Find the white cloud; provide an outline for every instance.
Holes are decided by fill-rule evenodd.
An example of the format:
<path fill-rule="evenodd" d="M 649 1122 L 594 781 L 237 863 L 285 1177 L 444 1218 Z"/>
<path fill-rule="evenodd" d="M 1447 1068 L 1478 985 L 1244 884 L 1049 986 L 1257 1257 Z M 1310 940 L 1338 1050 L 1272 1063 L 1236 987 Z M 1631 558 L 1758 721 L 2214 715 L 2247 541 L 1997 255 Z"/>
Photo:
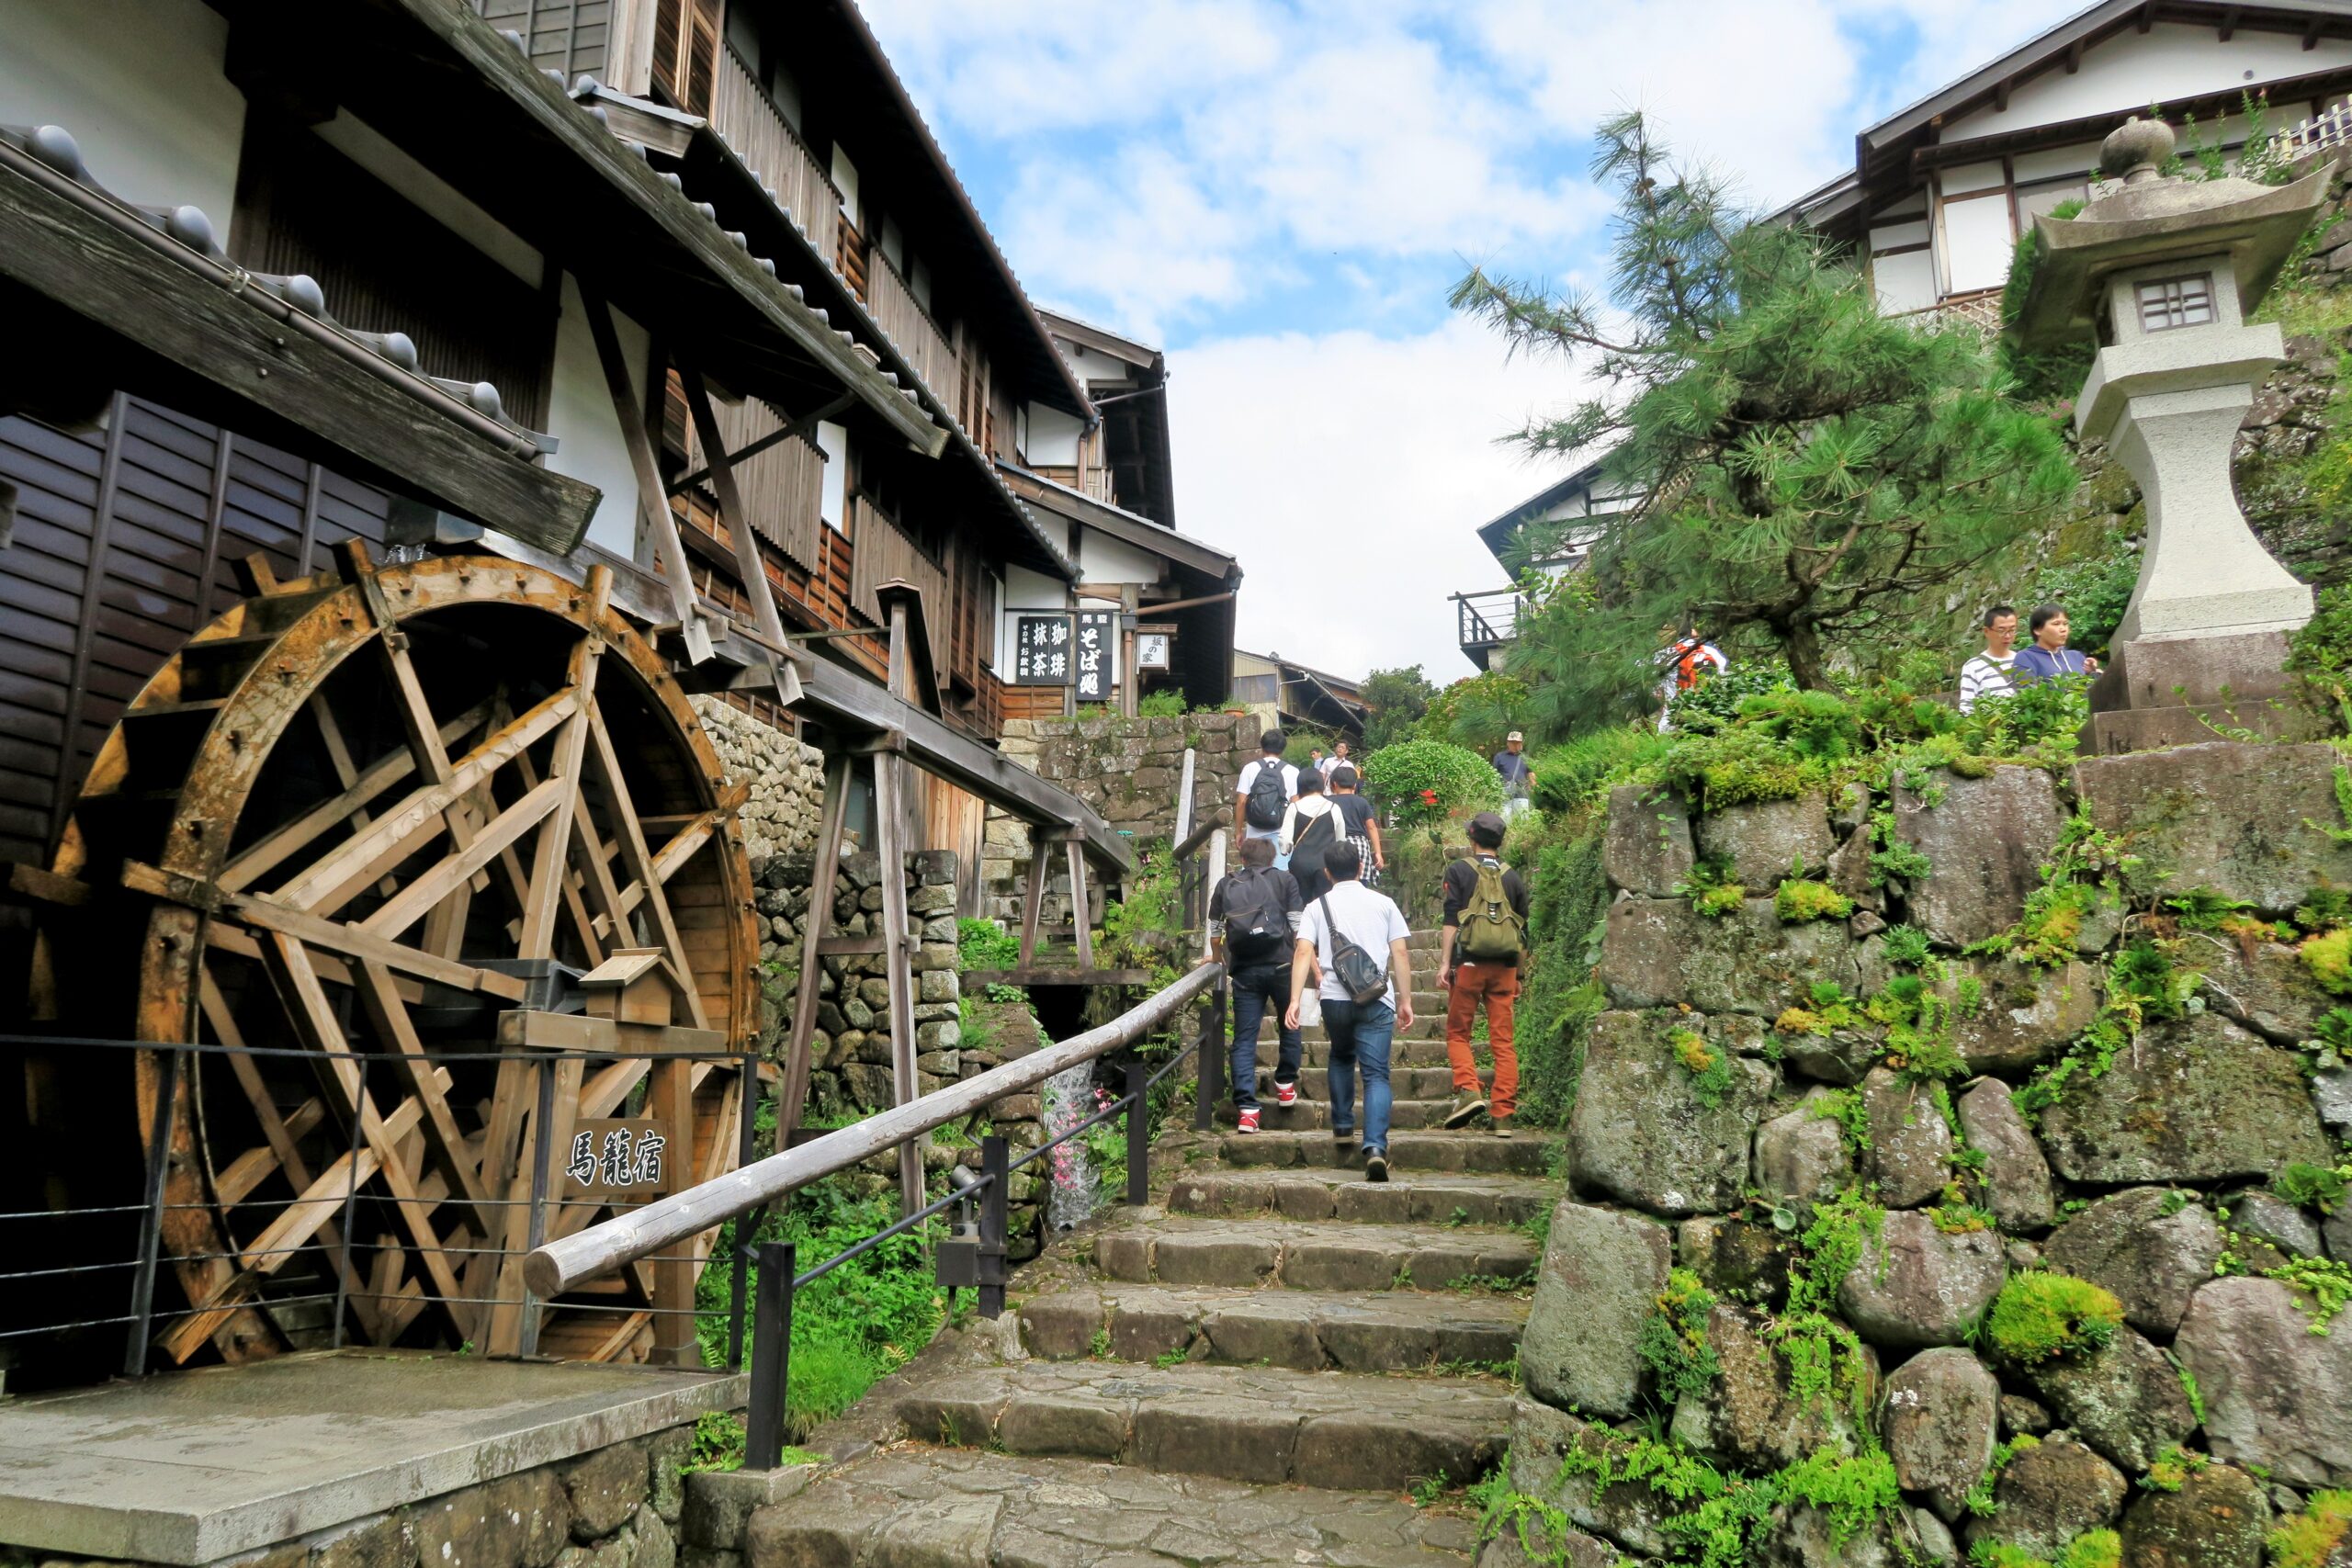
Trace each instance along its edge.
<path fill-rule="evenodd" d="M 1505 576 L 1472 530 L 1566 471 L 1555 462 L 1538 466 L 1494 439 L 1534 413 L 1559 412 L 1581 396 L 1581 384 L 1555 360 L 1502 362 L 1500 341 L 1476 324 L 1457 319 L 1418 337 L 1381 338 L 1356 330 L 1318 336 L 1293 333 L 1231 339 L 1170 355 L 1170 393 L 1180 527 L 1238 555 L 1246 575 L 1238 604 L 1238 643 L 1350 675 L 1418 662 L 1441 684 L 1472 671 L 1456 647 L 1449 592 L 1502 587 Z"/>

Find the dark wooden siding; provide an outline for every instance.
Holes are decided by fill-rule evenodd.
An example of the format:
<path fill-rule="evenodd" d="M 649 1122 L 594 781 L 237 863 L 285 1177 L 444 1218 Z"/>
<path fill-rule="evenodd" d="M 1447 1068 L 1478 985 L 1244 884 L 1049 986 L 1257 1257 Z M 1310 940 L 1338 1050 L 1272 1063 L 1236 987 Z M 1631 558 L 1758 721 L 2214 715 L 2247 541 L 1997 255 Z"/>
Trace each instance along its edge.
<path fill-rule="evenodd" d="M 609 51 L 613 0 L 473 0 L 475 9 L 495 28 L 522 34 L 534 67 L 560 71 L 567 85 L 582 73 L 604 77 Z"/>
<path fill-rule="evenodd" d="M 247 121 L 230 249 L 240 265 L 271 275 L 308 274 L 321 286 L 330 315 L 345 325 L 371 333 L 401 332 L 414 342 L 426 374 L 468 383 L 489 381 L 498 388 L 506 413 L 530 429 L 545 429 L 555 326 L 553 302 L 312 134 L 256 108 Z"/>
<path fill-rule="evenodd" d="M 259 550 L 282 578 L 323 569 L 334 544 L 355 536 L 380 547 L 387 500 L 379 491 L 151 403 L 118 398 L 103 431 L 70 434 L 21 416 L 0 418 L 0 478 L 18 487 L 18 519 L 12 547 L 0 553 L 0 859 L 45 863 L 66 805 L 119 711 L 187 637 L 239 598 L 233 563 Z"/>

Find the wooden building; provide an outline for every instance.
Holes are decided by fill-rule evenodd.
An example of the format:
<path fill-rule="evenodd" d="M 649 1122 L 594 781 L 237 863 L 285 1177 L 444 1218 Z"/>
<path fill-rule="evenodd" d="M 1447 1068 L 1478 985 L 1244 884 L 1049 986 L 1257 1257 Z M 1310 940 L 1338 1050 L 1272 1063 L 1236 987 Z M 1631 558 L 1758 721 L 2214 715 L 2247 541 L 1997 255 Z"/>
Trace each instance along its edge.
<path fill-rule="evenodd" d="M 1362 697 L 1361 682 L 1315 670 L 1276 654 L 1261 655 L 1236 649 L 1233 660 L 1232 703 L 1245 706 L 1269 728 L 1306 727 L 1360 746 L 1371 709 Z"/>
<path fill-rule="evenodd" d="M 1519 621 L 1527 605 L 1521 586 L 1523 572 L 1532 570 L 1549 577 L 1582 569 L 1608 518 L 1637 507 L 1642 494 L 1603 476 L 1601 460 L 1593 460 L 1477 526 L 1478 537 L 1510 581 L 1505 587 L 1452 594 L 1456 609 L 1458 646 L 1473 664 L 1482 671 L 1499 668 L 1502 653 L 1516 637 Z"/>
<path fill-rule="evenodd" d="M 1107 879 L 1133 859 L 1096 812 L 996 754 L 1002 581 L 1015 569 L 1077 584 L 1068 539 L 1014 496 L 995 465 L 1028 408 L 1090 421 L 1089 406 L 852 8 L 672 0 L 527 6 L 452 0 L 332 0 L 293 27 L 266 0 L 117 0 L 0 8 L 0 1013 L 83 1039 L 277 1049 L 276 1057 L 10 1044 L 0 1129 L 17 1153 L 0 1190 L 11 1213 L 135 1196 L 149 1144 L 170 1209 L 162 1246 L 183 1307 L 148 1353 L 248 1359 L 346 1326 L 370 1339 L 607 1358 L 692 1356 L 693 1258 L 663 1259 L 561 1303 L 528 1301 L 515 1270 L 533 1156 L 623 1105 L 662 1119 L 697 1180 L 729 1168 L 748 1143 L 761 976 L 736 806 L 686 695 L 723 693 L 827 750 L 830 850 L 855 789 L 876 792 L 886 854 L 996 806 Z M 58 1291 L 0 1301 L 0 1322 L 97 1292 L 129 1219 L 53 1227 Z M 650 952 L 672 1021 L 554 1008 L 565 980 Z M 787 1127 L 807 1077 L 805 1020 L 775 1068 Z M 536 1109 L 516 1050 L 570 1051 Z M 66 1336 L 44 1375 L 87 1372 L 90 1339 Z M 912 1093 L 911 1006 L 892 1064 Z M 903 983 L 907 941 L 879 942 Z"/>
<path fill-rule="evenodd" d="M 2126 117 L 2157 107 L 2178 129 L 2193 115 L 2199 137 L 2233 152 L 2246 138 L 2245 99 L 2263 98 L 2272 132 L 2318 123 L 2352 91 L 2352 13 L 2333 0 L 2280 0 L 2252 6 L 2212 0 L 2100 0 L 1857 133 L 1854 168 L 1787 206 L 1778 216 L 1811 224 L 1866 257 L 1883 312 L 1938 310 L 1997 329 L 1999 298 L 2017 241 L 2038 215 L 2089 194 L 2101 139 Z"/>

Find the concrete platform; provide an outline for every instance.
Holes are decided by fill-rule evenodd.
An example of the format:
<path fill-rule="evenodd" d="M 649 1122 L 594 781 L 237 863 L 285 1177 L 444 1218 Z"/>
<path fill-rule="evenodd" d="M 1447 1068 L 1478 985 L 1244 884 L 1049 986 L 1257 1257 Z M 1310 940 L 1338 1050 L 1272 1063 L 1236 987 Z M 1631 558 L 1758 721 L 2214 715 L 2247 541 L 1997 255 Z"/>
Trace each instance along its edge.
<path fill-rule="evenodd" d="M 119 1560 L 201 1564 L 660 1430 L 745 1402 L 747 1380 L 740 1376 L 659 1369 L 499 1361 L 447 1354 L 351 1350 L 299 1355 L 0 1403 L 0 1544 Z"/>

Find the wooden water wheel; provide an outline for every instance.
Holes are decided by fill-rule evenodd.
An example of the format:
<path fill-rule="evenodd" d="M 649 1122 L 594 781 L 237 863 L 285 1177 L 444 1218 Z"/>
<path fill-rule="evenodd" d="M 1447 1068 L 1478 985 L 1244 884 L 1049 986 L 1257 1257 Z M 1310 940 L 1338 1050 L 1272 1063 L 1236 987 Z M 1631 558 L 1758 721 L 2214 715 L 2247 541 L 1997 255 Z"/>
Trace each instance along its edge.
<path fill-rule="evenodd" d="M 353 543 L 332 573 L 257 590 L 181 647 L 125 712 L 92 764 L 53 869 L 117 898 L 110 925 L 45 931 L 35 982 L 87 1030 L 111 1008 L 137 1040 L 264 1047 L 279 1055 L 191 1054 L 174 1080 L 162 1053 L 141 1053 L 134 1106 L 145 1138 L 171 1081 L 164 1245 L 188 1310 L 161 1318 L 153 1345 L 174 1363 L 211 1347 L 233 1360 L 319 1342 L 341 1321 L 353 1338 L 605 1359 L 688 1356 L 693 1319 L 648 1310 L 691 1305 L 699 1251 L 637 1266 L 570 1302 L 526 1309 L 521 1280 L 537 1148 L 566 1149 L 577 1120 L 646 1114 L 694 1128 L 686 1178 L 707 1180 L 735 1163 L 743 1076 L 729 1062 L 565 1056 L 514 1043 L 516 1018 L 570 1020 L 551 998 L 618 950 L 651 951 L 677 977 L 678 1035 L 741 1052 L 754 1024 L 756 943 L 745 858 L 715 757 L 687 702 L 645 639 L 608 606 L 602 569 L 584 586 L 491 557 L 373 567 Z M 610 1212 L 583 1201 L 540 1213 L 547 1235 L 562 1235 Z"/>

